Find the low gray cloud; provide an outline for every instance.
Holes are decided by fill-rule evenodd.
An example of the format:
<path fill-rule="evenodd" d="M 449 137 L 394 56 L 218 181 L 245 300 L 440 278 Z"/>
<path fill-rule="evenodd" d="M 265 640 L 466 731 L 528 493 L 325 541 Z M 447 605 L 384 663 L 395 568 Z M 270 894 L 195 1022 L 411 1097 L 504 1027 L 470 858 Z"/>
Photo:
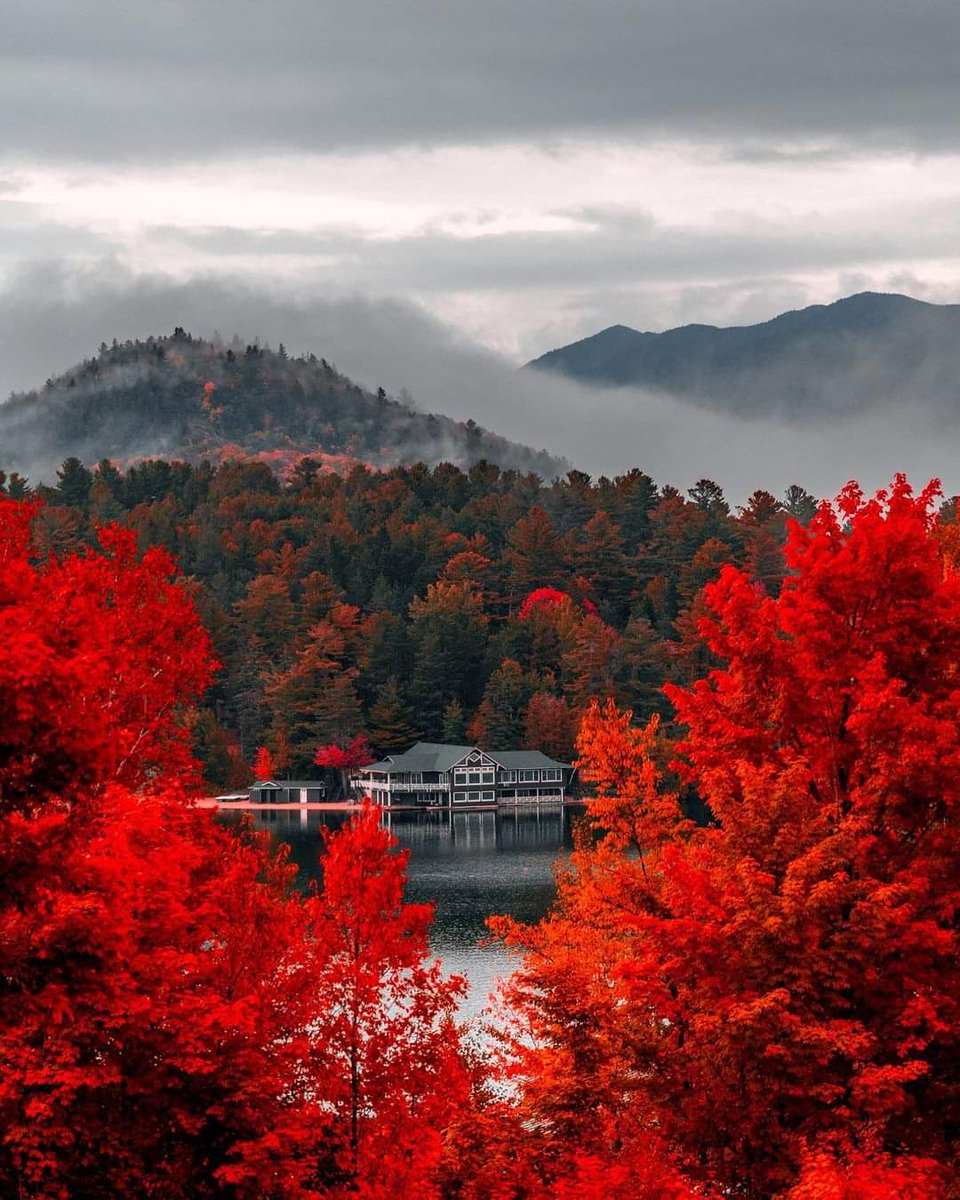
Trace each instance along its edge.
<path fill-rule="evenodd" d="M 721 5 L 704 0 L 489 0 L 483 4 L 461 0 L 351 0 L 279 0 L 268 6 L 247 0 L 170 0 L 94 6 L 82 0 L 13 0 L 5 6 L 0 62 L 0 100 L 6 153 L 100 161 L 176 159 L 269 149 L 321 151 L 406 144 L 435 145 L 580 136 L 693 138 L 731 144 L 734 153 L 761 154 L 771 145 L 813 141 L 805 153 L 829 153 L 831 146 L 957 147 L 960 80 L 955 64 L 960 12 L 950 0 L 915 0 L 909 5 L 878 5 L 872 0 L 729 0 Z"/>
<path fill-rule="evenodd" d="M 158 278 L 133 278 L 121 269 L 101 266 L 82 271 L 46 266 L 24 271 L 0 293 L 0 387 L 23 389 L 93 353 L 100 341 L 168 332 L 178 323 L 197 333 L 283 341 L 293 351 L 312 350 L 371 388 L 381 385 L 395 395 L 405 388 L 421 409 L 474 419 L 504 436 L 564 455 L 581 470 L 612 475 L 638 465 L 662 482 L 688 487 L 701 475 L 716 479 L 737 502 L 758 486 L 780 494 L 789 483 L 798 482 L 820 495 L 832 495 L 849 478 L 858 477 L 869 489 L 887 484 L 895 471 L 904 470 L 917 482 L 941 476 L 948 492 L 960 491 L 960 421 L 953 424 L 908 398 L 886 397 L 882 407 L 842 419 L 818 420 L 803 428 L 768 419 L 743 419 L 723 410 L 722 396 L 715 411 L 638 389 L 595 391 L 564 380 L 516 371 L 512 364 L 469 341 L 410 304 L 347 296 L 336 298 L 259 291 L 234 279 L 210 279 L 181 284 Z"/>
<path fill-rule="evenodd" d="M 102 257 L 120 248 L 114 238 L 85 227 L 54 219 L 40 206 L 6 198 L 0 186 L 0 262 L 6 260 L 15 264 L 33 258 L 75 257 L 90 256 Z"/>
<path fill-rule="evenodd" d="M 465 237 L 429 226 L 400 237 L 373 237 L 348 228 L 288 229 L 150 227 L 145 235 L 168 248 L 178 246 L 213 256 L 255 261 L 279 255 L 324 260 L 331 282 L 382 292 L 502 291 L 545 288 L 596 288 L 669 282 L 677 287 L 761 276 L 784 278 L 801 264 L 806 271 L 851 270 L 876 262 L 942 260 L 945 243 L 960 237 L 960 200 L 918 201 L 908 215 L 880 208 L 832 221 L 819 214 L 718 221 L 711 227 L 659 224 L 647 212 L 620 207 L 561 210 L 556 214 L 579 222 L 566 230 L 498 232 Z M 630 324 L 628 312 L 619 318 Z"/>

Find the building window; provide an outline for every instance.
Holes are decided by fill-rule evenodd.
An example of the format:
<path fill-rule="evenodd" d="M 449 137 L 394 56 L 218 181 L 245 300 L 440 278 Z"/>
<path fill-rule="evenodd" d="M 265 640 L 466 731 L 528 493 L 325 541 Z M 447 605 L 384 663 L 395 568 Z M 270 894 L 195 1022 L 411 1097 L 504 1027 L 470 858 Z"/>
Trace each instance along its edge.
<path fill-rule="evenodd" d="M 558 782 L 562 780 L 562 770 L 558 769 L 545 769 L 542 774 L 543 781 L 551 781 Z"/>
<path fill-rule="evenodd" d="M 500 777 L 500 782 L 505 783 L 516 783 L 516 771 L 510 770 L 508 771 L 502 771 Z"/>
<path fill-rule="evenodd" d="M 478 791 L 472 791 L 468 793 L 468 798 L 470 802 L 479 802 L 482 794 Z"/>
<path fill-rule="evenodd" d="M 539 780 L 540 776 L 539 770 L 521 770 L 518 774 L 520 782 L 535 782 Z"/>
<path fill-rule="evenodd" d="M 463 803 L 466 799 L 465 793 L 461 791 L 462 792 L 455 792 L 453 797 L 455 803 Z"/>
<path fill-rule="evenodd" d="M 492 791 L 483 791 L 482 796 L 483 801 L 493 801 L 495 797 L 495 793 Z"/>

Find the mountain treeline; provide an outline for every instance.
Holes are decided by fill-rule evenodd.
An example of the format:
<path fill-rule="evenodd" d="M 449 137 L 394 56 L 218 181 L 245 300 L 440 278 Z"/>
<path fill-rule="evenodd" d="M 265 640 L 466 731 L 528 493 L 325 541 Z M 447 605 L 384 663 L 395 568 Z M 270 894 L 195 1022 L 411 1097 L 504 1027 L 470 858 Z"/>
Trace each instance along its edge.
<path fill-rule="evenodd" d="M 449 464 L 376 470 L 358 465 L 344 475 L 325 473 L 314 459 L 302 459 L 284 483 L 264 464 L 148 461 L 122 471 L 105 461 L 92 471 L 73 458 L 60 467 L 57 487 L 37 487 L 36 536 L 45 553 L 60 554 L 97 539 L 96 528 L 115 521 L 136 531 L 141 547 L 160 546 L 173 553 L 191 584 L 222 669 L 196 721 L 195 740 L 211 787 L 242 785 L 258 747 L 267 745 L 284 774 L 313 774 L 315 748 L 365 734 L 379 753 L 404 749 L 415 740 L 476 741 L 492 749 L 530 746 L 569 762 L 579 717 L 593 699 L 611 697 L 634 708 L 638 720 L 670 709 L 660 690 L 664 680 L 689 681 L 711 666 L 697 631 L 700 589 L 727 562 L 744 565 L 775 595 L 786 571 L 781 550 L 787 519 L 810 520 L 816 501 L 801 486 L 792 485 L 781 500 L 762 490 L 733 511 L 718 484 L 703 478 L 685 495 L 639 471 L 595 481 L 575 470 L 553 483 L 481 462 L 465 471 Z M 0 480 L 0 489 L 17 498 L 32 494 L 23 477 L 15 474 Z"/>
<path fill-rule="evenodd" d="M 106 458 L 129 463 L 145 456 L 220 461 L 238 457 L 257 457 L 284 472 L 309 453 L 339 470 L 351 459 L 378 465 L 449 460 L 466 466 L 483 459 L 550 477 L 567 469 L 564 460 L 511 442 L 469 421 L 416 411 L 409 397 L 390 398 L 382 387 L 373 393 L 352 382 L 325 359 L 312 354 L 292 357 L 282 344 L 275 350 L 235 339 L 229 344 L 199 340 L 178 326 L 172 336 L 101 345 L 98 354 L 46 383 L 42 390 L 16 394 L 0 407 L 0 467 L 24 469 L 30 463 L 46 468 L 74 455 L 87 463 Z"/>

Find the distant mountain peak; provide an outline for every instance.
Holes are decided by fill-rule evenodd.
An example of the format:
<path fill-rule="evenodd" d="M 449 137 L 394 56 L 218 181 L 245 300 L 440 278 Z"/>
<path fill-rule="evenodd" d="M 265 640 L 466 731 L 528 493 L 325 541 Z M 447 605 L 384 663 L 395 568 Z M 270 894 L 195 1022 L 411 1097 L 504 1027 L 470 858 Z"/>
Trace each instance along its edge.
<path fill-rule="evenodd" d="M 43 388 L 15 395 L 0 405 L 0 468 L 48 475 L 65 458 L 75 456 L 90 464 L 104 458 L 127 461 L 145 456 L 220 461 L 227 457 L 256 457 L 282 470 L 305 455 L 319 458 L 329 467 L 345 470 L 358 461 L 380 467 L 449 461 L 465 467 L 485 459 L 507 468 L 551 477 L 567 470 L 565 461 L 507 440 L 471 422 L 420 412 L 407 403 L 363 389 L 315 353 L 292 358 L 281 345 L 275 350 L 257 343 L 206 341 L 178 326 L 171 335 L 100 346 L 97 354 L 47 382 Z"/>
<path fill-rule="evenodd" d="M 753 325 L 722 327 L 695 323 L 653 334 L 619 324 L 547 353 L 526 365 L 534 370 L 555 372 L 591 385 L 656 389 L 684 397 L 702 405 L 745 413 L 774 412 L 798 421 L 837 411 L 855 411 L 880 404 L 887 398 L 908 396 L 949 405 L 952 412 L 960 399 L 960 305 L 937 305 L 895 293 L 863 292 L 826 304 L 792 310 Z"/>

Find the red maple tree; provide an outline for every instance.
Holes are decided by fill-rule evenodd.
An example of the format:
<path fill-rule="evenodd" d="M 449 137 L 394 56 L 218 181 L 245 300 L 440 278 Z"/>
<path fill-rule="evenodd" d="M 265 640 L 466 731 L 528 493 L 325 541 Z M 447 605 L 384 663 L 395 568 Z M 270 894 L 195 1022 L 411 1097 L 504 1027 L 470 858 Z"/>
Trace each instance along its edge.
<path fill-rule="evenodd" d="M 960 1118 L 960 970 L 957 941 L 960 906 L 960 690 L 957 686 L 960 581 L 941 561 L 931 513 L 933 487 L 916 497 L 900 476 L 889 491 L 867 501 L 852 484 L 805 529 L 793 525 L 785 551 L 789 573 L 777 598 L 733 566 L 706 588 L 702 635 L 723 665 L 690 689 L 668 688 L 684 728 L 677 766 L 714 816 L 703 829 L 683 820 L 676 798 L 664 793 L 651 754 L 656 731 L 631 730 L 628 714 L 594 712 L 580 748 L 601 794 L 595 812 L 609 832 L 596 847 L 583 842 L 561 884 L 557 911 L 537 929 L 502 922 L 499 929 L 528 953 L 511 995 L 537 1044 L 517 1043 L 526 1115 L 553 1140 L 617 1161 L 637 1137 L 655 1135 L 694 1185 L 749 1197 L 945 1195 L 958 1183 L 954 1153 Z"/>
<path fill-rule="evenodd" d="M 318 747 L 314 761 L 316 765 L 332 769 L 338 773 L 341 795 L 348 796 L 350 789 L 350 776 L 374 761 L 366 736 L 358 733 L 344 746 L 334 743 Z"/>
<path fill-rule="evenodd" d="M 39 508 L 0 497 L 0 692 L 0 812 L 34 811 L 39 804 L 55 799 L 66 806 L 109 781 L 137 788 L 163 774 L 192 784 L 196 773 L 180 711 L 207 687 L 213 666 L 209 644 L 186 589 L 174 583 L 175 565 L 163 550 L 151 549 L 138 559 L 133 533 L 114 527 L 101 531 L 102 553 L 86 552 L 51 558 L 38 567 L 30 528 Z"/>
<path fill-rule="evenodd" d="M 256 780 L 269 781 L 274 779 L 277 770 L 274 756 L 267 747 L 261 746 L 257 750 L 253 766 L 253 772 Z"/>
<path fill-rule="evenodd" d="M 329 839 L 325 890 L 305 898 L 292 886 L 294 869 L 264 835 L 226 830 L 193 804 L 187 786 L 197 777 L 184 739 L 185 710 L 210 680 L 208 640 L 168 557 L 154 552 L 138 558 L 131 537 L 117 530 L 100 535 L 104 549 L 42 560 L 31 538 L 33 508 L 0 500 L 0 889 L 0 1194 L 85 1199 L 114 1196 L 274 1198 L 406 1194 L 407 1184 L 430 1196 L 445 1122 L 462 1095 L 458 1039 L 449 1017 L 461 988 L 426 959 L 427 909 L 402 904 L 403 864 L 369 816 Z M 373 1130 L 391 1129 L 396 1153 L 374 1154 Z"/>
<path fill-rule="evenodd" d="M 453 1021 L 457 1004 L 467 987 L 461 976 L 444 977 L 440 963 L 430 957 L 427 938 L 434 906 L 402 902 L 409 851 L 396 852 L 396 839 L 380 825 L 377 809 L 367 802 L 345 829 L 335 834 L 324 828 L 323 887 L 308 908 L 322 963 L 317 984 L 324 1017 L 310 1060 L 325 1111 L 333 1115 L 337 1162 L 343 1174 L 342 1195 L 374 1198 L 405 1195 L 438 1196 L 436 1177 L 443 1150 L 443 1131 L 459 1113 L 466 1099 L 468 1082 Z"/>
<path fill-rule="evenodd" d="M 566 593 L 554 587 L 539 587 L 530 592 L 526 597 L 520 607 L 518 614 L 519 620 L 524 620 L 535 610 L 539 608 L 548 608 L 571 603 L 570 598 Z"/>

